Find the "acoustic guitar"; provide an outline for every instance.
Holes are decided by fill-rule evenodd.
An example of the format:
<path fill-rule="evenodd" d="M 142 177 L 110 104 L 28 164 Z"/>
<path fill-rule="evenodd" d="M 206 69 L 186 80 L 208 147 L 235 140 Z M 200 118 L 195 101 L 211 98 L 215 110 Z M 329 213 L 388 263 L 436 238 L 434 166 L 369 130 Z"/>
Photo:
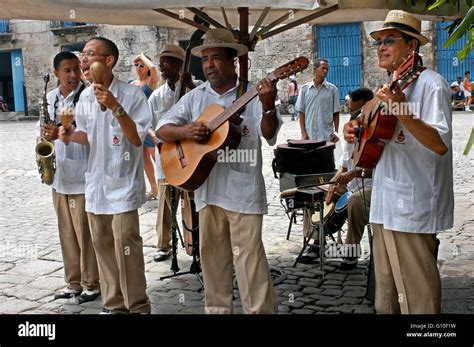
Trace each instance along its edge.
<path fill-rule="evenodd" d="M 362 111 L 363 116 L 361 124 L 356 135 L 356 143 L 354 147 L 353 157 L 354 165 L 362 168 L 371 169 L 375 168 L 382 154 L 383 149 L 385 145 L 393 136 L 397 123 L 397 117 L 390 114 L 384 103 L 376 97 L 375 97 L 363 106 Z M 389 88 L 393 90 L 398 82 L 400 81 L 402 91 L 416 80 L 419 76 L 426 68 L 422 66 L 418 66 L 418 54 L 414 51 L 401 65 L 393 74 L 393 79 Z"/>
<path fill-rule="evenodd" d="M 209 135 L 206 143 L 198 143 L 193 140 L 182 140 L 171 143 L 163 143 L 160 153 L 164 174 L 170 184 L 187 191 L 195 190 L 204 183 L 217 161 L 218 149 L 236 149 L 240 143 L 241 137 L 240 119 L 235 115 L 259 94 L 254 86 L 233 103 L 229 108 L 225 109 L 219 104 L 211 104 L 205 108 L 196 121 L 204 123 L 209 128 Z M 300 57 L 281 66 L 266 76 L 271 81 L 282 79 L 308 68 L 308 58 Z"/>

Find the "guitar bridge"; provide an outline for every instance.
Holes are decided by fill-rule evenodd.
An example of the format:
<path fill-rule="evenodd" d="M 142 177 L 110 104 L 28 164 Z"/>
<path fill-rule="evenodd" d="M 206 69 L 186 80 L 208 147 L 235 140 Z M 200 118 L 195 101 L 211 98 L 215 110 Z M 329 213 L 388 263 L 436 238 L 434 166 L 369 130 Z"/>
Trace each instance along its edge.
<path fill-rule="evenodd" d="M 187 164 L 186 160 L 184 156 L 184 152 L 180 141 L 175 141 L 177 154 L 179 160 L 182 168 L 184 168 L 188 165 Z"/>

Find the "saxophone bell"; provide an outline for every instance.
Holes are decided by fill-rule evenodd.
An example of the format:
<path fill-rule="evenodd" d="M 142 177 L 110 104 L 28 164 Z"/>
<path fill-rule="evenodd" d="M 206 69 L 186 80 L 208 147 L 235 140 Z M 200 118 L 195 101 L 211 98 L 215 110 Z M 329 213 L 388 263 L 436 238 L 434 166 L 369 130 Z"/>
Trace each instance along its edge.
<path fill-rule="evenodd" d="M 56 168 L 55 157 L 55 149 L 54 144 L 46 140 L 42 139 L 42 141 L 37 144 L 35 149 L 38 168 L 38 171 L 41 176 L 41 180 L 44 184 L 48 185 L 52 184 L 54 180 L 54 176 Z"/>

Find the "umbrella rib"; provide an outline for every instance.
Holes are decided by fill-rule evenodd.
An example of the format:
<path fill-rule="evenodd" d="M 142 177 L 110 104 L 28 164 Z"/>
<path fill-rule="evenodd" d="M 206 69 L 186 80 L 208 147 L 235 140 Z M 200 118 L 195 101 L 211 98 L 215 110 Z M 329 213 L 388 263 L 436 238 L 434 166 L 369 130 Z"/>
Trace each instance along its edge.
<path fill-rule="evenodd" d="M 224 7 L 221 7 L 222 16 L 223 16 L 226 26 L 228 30 L 231 30 L 232 28 L 229 22 L 226 14 L 225 9 Z"/>
<path fill-rule="evenodd" d="M 186 18 L 180 18 L 180 16 L 174 13 L 164 9 L 153 9 L 153 11 L 160 13 L 167 16 L 184 23 L 192 26 L 196 28 L 204 31 L 207 32 L 210 28 L 206 26 L 197 23 L 193 21 Z"/>
<path fill-rule="evenodd" d="M 261 25 L 263 21 L 267 15 L 271 8 L 269 7 L 265 7 L 263 11 L 261 12 L 260 16 L 254 26 L 250 34 L 250 41 L 252 41 L 257 31 Z"/>
<path fill-rule="evenodd" d="M 224 26 L 212 18 L 206 13 L 194 7 L 188 7 L 187 9 L 193 13 L 198 16 L 202 19 L 213 25 L 217 28 L 225 28 Z"/>
<path fill-rule="evenodd" d="M 258 38 L 262 40 L 280 33 L 305 23 L 312 20 L 320 17 L 335 11 L 339 9 L 338 5 L 334 5 L 332 6 L 327 8 L 320 11 L 307 16 L 300 19 L 287 24 L 272 31 L 265 34 Z"/>
<path fill-rule="evenodd" d="M 259 36 L 269 31 L 276 26 L 284 21 L 288 18 L 288 14 L 284 14 L 284 15 L 280 17 L 274 21 L 267 25 L 255 34 L 255 35 Z M 295 14 L 300 10 L 295 9 L 293 9 L 293 14 Z"/>

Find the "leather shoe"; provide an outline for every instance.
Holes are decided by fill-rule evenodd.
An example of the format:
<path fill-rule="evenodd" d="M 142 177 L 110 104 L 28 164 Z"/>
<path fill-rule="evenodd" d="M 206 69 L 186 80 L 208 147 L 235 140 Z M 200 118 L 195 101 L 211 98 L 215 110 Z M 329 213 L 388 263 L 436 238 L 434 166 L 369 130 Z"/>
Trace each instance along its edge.
<path fill-rule="evenodd" d="M 81 291 L 76 291 L 70 288 L 66 288 L 66 289 L 54 294 L 54 300 L 61 299 L 70 299 L 79 296 L 81 293 Z"/>
<path fill-rule="evenodd" d="M 101 293 L 97 290 L 85 290 L 78 298 L 78 303 L 81 304 L 87 302 L 94 301 L 100 294 Z"/>
<path fill-rule="evenodd" d="M 153 260 L 156 262 L 160 262 L 165 260 L 169 258 L 171 254 L 171 251 L 169 250 L 160 250 L 153 256 Z"/>
<path fill-rule="evenodd" d="M 340 265 L 340 267 L 339 269 L 343 271 L 351 270 L 355 268 L 357 268 L 356 267 L 358 263 L 358 259 L 356 258 L 344 258 Z"/>
<path fill-rule="evenodd" d="M 300 258 L 298 262 L 305 264 L 311 264 L 317 260 L 319 259 L 319 245 L 309 245 L 309 247 L 306 253 L 303 254 Z"/>

